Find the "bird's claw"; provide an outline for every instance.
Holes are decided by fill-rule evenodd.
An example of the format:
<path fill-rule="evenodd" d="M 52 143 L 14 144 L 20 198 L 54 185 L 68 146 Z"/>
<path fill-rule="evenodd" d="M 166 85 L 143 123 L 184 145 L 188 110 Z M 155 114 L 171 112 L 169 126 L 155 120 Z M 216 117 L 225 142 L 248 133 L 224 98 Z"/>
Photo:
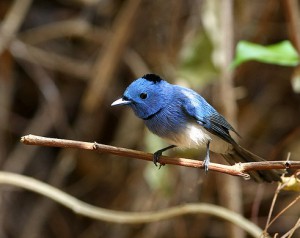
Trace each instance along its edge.
<path fill-rule="evenodd" d="M 156 167 L 158 162 L 159 164 L 159 168 L 160 170 L 161 166 L 163 166 L 166 164 L 159 162 L 160 155 L 161 157 L 162 155 L 162 153 L 167 150 L 172 148 L 176 147 L 175 145 L 171 145 L 167 147 L 159 150 L 154 153 L 153 156 L 153 162 Z"/>
<path fill-rule="evenodd" d="M 159 158 L 162 154 L 162 152 L 160 151 L 158 151 L 154 153 L 153 156 L 153 162 L 156 167 L 158 162 L 159 164 Z"/>
<path fill-rule="evenodd" d="M 210 158 L 207 156 L 206 156 L 203 162 L 203 166 L 204 166 L 205 173 L 207 173 L 209 169 L 208 167 L 210 163 Z"/>
<path fill-rule="evenodd" d="M 160 169 L 162 165 L 163 167 L 165 164 L 159 162 L 159 159 L 162 154 L 162 151 L 158 151 L 154 153 L 153 156 L 153 162 L 156 167 L 158 162 L 159 164 L 159 168 L 157 169 Z"/>

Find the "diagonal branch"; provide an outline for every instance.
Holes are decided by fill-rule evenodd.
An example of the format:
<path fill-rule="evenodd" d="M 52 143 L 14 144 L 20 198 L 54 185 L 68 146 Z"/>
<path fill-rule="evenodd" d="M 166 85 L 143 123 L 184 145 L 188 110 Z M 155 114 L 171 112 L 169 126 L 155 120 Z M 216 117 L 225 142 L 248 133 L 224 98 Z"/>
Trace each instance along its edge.
<path fill-rule="evenodd" d="M 100 153 L 106 153 L 132 158 L 150 161 L 154 160 L 153 159 L 153 154 L 124 148 L 101 144 L 94 142 L 95 143 L 87 142 L 70 140 L 51 138 L 32 135 L 26 135 L 21 138 L 21 142 L 28 145 L 35 145 L 52 147 L 71 148 L 75 148 L 85 150 L 94 150 Z M 209 163 L 209 170 L 223 173 L 235 176 L 240 176 L 246 179 L 249 179 L 249 176 L 246 172 L 254 170 L 286 169 L 300 169 L 300 161 L 264 161 L 261 162 L 238 163 L 232 166 L 214 163 Z M 183 158 L 175 158 L 164 156 L 160 156 L 160 162 L 162 165 L 169 164 L 188 167 L 199 168 L 203 168 L 203 161 L 194 160 Z"/>

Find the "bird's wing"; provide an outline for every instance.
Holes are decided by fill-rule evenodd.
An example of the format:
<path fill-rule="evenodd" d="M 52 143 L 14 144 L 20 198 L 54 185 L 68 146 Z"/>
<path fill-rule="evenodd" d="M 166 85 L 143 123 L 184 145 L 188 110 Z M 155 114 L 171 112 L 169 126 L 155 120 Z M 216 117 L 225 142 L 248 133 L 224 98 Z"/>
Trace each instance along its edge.
<path fill-rule="evenodd" d="M 239 136 L 239 135 L 233 127 L 228 123 L 224 117 L 217 112 L 206 117 L 206 120 L 208 120 L 210 125 L 207 127 L 203 127 L 212 133 L 217 135 L 223 139 L 228 142 L 233 143 L 234 141 L 229 132 L 229 131 L 233 131 L 234 132 Z"/>
<path fill-rule="evenodd" d="M 207 103 L 205 99 L 195 92 L 191 90 L 187 90 L 183 90 L 184 98 L 182 104 L 183 109 L 188 115 L 192 117 L 209 132 L 218 136 L 224 140 L 230 143 L 235 143 L 234 139 L 230 135 L 229 131 L 233 131 L 238 135 L 235 129 L 227 122 L 225 118 L 221 115 L 208 103 Z"/>

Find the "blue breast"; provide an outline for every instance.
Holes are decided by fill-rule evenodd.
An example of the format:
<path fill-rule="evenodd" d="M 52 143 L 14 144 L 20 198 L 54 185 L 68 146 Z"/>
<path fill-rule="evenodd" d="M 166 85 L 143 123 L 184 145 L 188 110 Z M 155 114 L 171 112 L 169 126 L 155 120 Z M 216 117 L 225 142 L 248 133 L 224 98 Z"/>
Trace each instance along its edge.
<path fill-rule="evenodd" d="M 171 105 L 164 108 L 157 114 L 150 119 L 151 120 L 146 120 L 144 121 L 146 125 L 149 129 L 150 131 L 159 136 L 165 138 L 171 138 L 177 135 L 186 129 L 186 125 L 190 122 L 191 122 L 191 117 L 186 114 L 182 109 L 179 105 L 178 107 L 174 102 Z"/>

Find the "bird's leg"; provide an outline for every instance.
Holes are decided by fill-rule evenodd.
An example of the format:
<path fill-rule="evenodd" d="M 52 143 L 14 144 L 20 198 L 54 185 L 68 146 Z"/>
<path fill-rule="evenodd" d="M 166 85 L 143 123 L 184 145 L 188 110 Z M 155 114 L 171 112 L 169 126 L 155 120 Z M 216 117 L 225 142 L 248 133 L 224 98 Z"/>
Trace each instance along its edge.
<path fill-rule="evenodd" d="M 176 147 L 176 145 L 171 145 L 169 146 L 164 148 L 157 151 L 153 154 L 153 162 L 155 165 L 156 167 L 158 162 L 159 162 L 159 158 L 162 154 L 163 152 L 169 149 Z"/>
<path fill-rule="evenodd" d="M 205 172 L 206 174 L 208 171 L 208 166 L 210 162 L 210 156 L 209 149 L 210 141 L 209 139 L 206 145 L 206 155 L 204 161 L 203 160 Z"/>

